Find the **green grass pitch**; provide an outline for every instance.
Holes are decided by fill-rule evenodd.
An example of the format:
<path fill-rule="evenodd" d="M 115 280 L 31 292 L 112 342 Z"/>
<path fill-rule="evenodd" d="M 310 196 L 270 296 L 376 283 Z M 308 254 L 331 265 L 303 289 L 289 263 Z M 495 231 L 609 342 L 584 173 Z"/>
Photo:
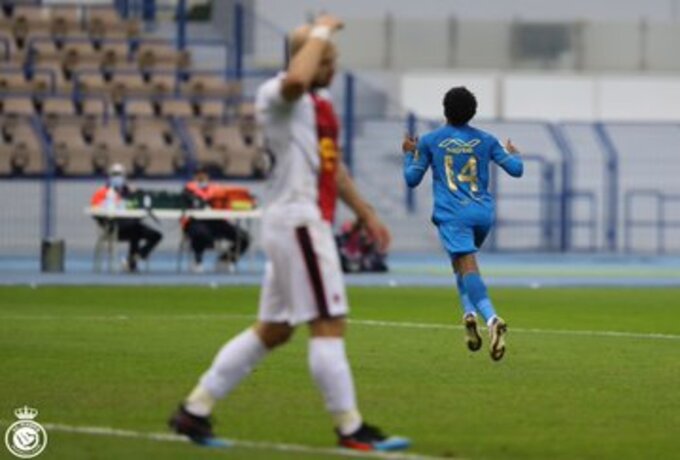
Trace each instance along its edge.
<path fill-rule="evenodd" d="M 509 324 L 508 352 L 503 362 L 493 363 L 485 350 L 473 355 L 464 348 L 461 330 L 436 325 L 458 325 L 460 317 L 452 289 L 398 288 L 351 288 L 352 317 L 347 344 L 364 418 L 414 441 L 412 452 L 429 456 L 482 459 L 680 459 L 680 289 L 491 289 L 497 307 Z M 223 342 L 249 324 L 256 310 L 257 288 L 150 287 L 146 288 L 13 287 L 0 289 L 0 432 L 13 420 L 13 409 L 26 404 L 39 410 L 38 422 L 122 429 L 145 433 L 164 432 L 167 416 L 190 389 Z M 331 447 L 335 441 L 329 420 L 307 368 L 305 328 L 299 328 L 293 341 L 266 360 L 216 411 L 218 434 L 240 440 Z M 47 430 L 51 439 L 41 459 L 92 459 L 325 458 L 328 454 L 275 451 L 261 445 L 212 451 L 187 444 Z M 0 458 L 12 458 L 1 445 Z M 614 335 L 602 331 L 635 333 Z"/>

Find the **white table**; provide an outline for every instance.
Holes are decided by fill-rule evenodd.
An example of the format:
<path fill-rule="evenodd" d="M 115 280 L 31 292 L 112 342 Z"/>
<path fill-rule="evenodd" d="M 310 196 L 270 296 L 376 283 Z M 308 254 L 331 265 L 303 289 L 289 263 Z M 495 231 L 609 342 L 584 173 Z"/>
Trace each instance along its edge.
<path fill-rule="evenodd" d="M 105 247 L 108 257 L 108 271 L 113 271 L 113 262 L 118 240 L 118 228 L 115 222 L 119 219 L 142 219 L 149 217 L 161 220 L 178 220 L 182 218 L 190 218 L 198 220 L 226 220 L 235 221 L 237 225 L 241 222 L 245 222 L 250 232 L 253 221 L 261 219 L 262 213 L 261 209 L 249 210 L 187 209 L 159 209 L 155 210 L 137 209 L 107 209 L 103 207 L 88 207 L 83 211 L 90 217 L 109 221 L 110 225 L 100 226 L 100 233 L 95 244 L 94 259 L 94 271 L 101 271 L 102 254 Z M 185 244 L 185 237 L 182 235 L 178 256 L 177 270 L 181 271 L 181 262 Z"/>

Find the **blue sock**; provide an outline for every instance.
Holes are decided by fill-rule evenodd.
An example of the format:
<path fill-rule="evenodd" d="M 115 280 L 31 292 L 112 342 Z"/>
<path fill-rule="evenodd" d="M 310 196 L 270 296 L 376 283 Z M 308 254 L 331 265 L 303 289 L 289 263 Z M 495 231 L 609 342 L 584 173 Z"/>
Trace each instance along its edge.
<path fill-rule="evenodd" d="M 476 314 L 476 310 L 474 305 L 471 301 L 465 287 L 462 276 L 456 273 L 456 280 L 461 302 L 462 307 L 465 315 L 472 314 Z"/>
<path fill-rule="evenodd" d="M 492 318 L 497 315 L 493 306 L 493 305 L 488 297 L 487 288 L 479 273 L 469 273 L 463 276 L 463 283 L 470 300 L 487 323 Z"/>

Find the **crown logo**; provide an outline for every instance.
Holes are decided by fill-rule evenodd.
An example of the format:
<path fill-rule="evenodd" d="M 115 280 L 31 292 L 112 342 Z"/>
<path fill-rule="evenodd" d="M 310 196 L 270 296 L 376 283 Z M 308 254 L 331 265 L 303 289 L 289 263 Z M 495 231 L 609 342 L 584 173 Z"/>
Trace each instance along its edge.
<path fill-rule="evenodd" d="M 24 407 L 15 409 L 14 413 L 17 418 L 21 420 L 32 420 L 37 417 L 38 413 L 38 409 L 31 408 L 25 405 Z"/>

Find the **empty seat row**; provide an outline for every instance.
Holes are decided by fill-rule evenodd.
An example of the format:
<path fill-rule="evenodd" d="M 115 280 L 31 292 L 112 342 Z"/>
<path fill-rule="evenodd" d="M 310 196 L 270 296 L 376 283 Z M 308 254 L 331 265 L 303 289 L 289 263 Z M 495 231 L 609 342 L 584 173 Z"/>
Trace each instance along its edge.
<path fill-rule="evenodd" d="M 129 172 L 137 176 L 166 176 L 184 172 L 187 164 L 184 151 L 178 143 L 171 143 L 167 145 L 162 145 L 158 142 L 152 142 L 152 137 L 144 142 L 128 144 L 122 144 L 117 140 L 116 133 L 109 132 L 110 139 L 105 138 L 90 145 L 80 142 L 76 132 L 71 133 L 65 128 L 55 140 L 53 147 L 56 171 L 57 175 L 70 176 L 104 174 L 112 163 L 117 162 L 124 164 Z M 75 137 L 67 137 L 70 133 Z"/>
<path fill-rule="evenodd" d="M 77 80 L 79 91 L 84 94 L 110 95 L 113 101 L 129 95 L 146 95 L 150 96 L 171 94 L 177 88 L 181 94 L 191 98 L 219 98 L 226 99 L 239 97 L 241 93 L 241 83 L 227 81 L 216 75 L 192 75 L 188 80 L 178 79 L 171 75 L 156 75 L 146 80 L 140 73 L 118 73 L 111 75 L 110 79 L 100 74 L 83 73 Z"/>
<path fill-rule="evenodd" d="M 263 177 L 268 173 L 271 166 L 271 160 L 263 146 L 253 114 L 248 106 L 243 106 L 243 110 L 238 119 L 235 123 L 225 124 L 213 119 L 186 121 L 187 132 L 194 146 L 197 161 L 212 170 L 213 174 L 240 177 Z"/>
<path fill-rule="evenodd" d="M 2 80 L 0 80 L 0 114 L 40 115 L 44 117 L 55 116 L 92 114 L 102 116 L 109 114 L 121 116 L 145 116 L 163 118 L 172 117 L 176 118 L 223 119 L 237 118 L 251 104 L 227 104 L 223 101 L 207 99 L 167 98 L 162 98 L 154 100 L 143 99 L 126 99 L 119 103 L 112 103 L 108 111 L 103 98 L 85 98 L 74 99 L 66 97 L 42 97 L 35 94 L 31 97 L 21 97 L 13 95 L 5 98 L 2 89 Z"/>
<path fill-rule="evenodd" d="M 163 123 L 167 123 L 166 119 L 174 118 L 186 119 L 189 124 L 200 126 L 207 126 L 211 129 L 217 129 L 218 125 L 227 123 L 238 124 L 245 135 L 249 135 L 257 130 L 255 119 L 255 109 L 253 103 L 247 102 L 229 107 L 234 110 L 228 114 L 222 111 L 224 104 L 218 101 L 204 101 L 202 108 L 203 117 L 195 117 L 196 111 L 195 105 L 196 101 L 190 101 L 186 99 L 169 99 L 158 101 L 160 108 L 156 107 L 156 103 L 144 100 L 126 100 L 122 114 L 116 114 L 106 110 L 106 105 L 101 99 L 87 98 L 74 100 L 70 98 L 50 97 L 41 98 L 17 97 L 13 96 L 5 98 L 0 97 L 0 116 L 28 116 L 36 115 L 41 116 L 44 120 L 53 119 L 58 121 L 67 120 L 76 116 L 91 116 L 97 119 L 104 120 L 113 115 L 120 115 L 121 119 L 143 117 L 155 122 L 159 120 Z"/>
<path fill-rule="evenodd" d="M 28 6 L 16 6 L 13 10 L 11 16 L 0 18 L 0 30 L 9 31 L 15 46 L 19 49 L 23 49 L 26 45 L 30 36 L 35 34 L 51 36 L 58 40 L 68 37 L 73 34 L 81 34 L 83 30 L 87 32 L 88 36 L 95 41 L 100 41 L 104 39 L 117 37 L 134 38 L 139 37 L 140 29 L 140 22 L 135 20 L 123 20 L 115 9 L 110 7 L 93 7 L 85 9 L 75 6 L 55 6 L 47 8 Z"/>
<path fill-rule="evenodd" d="M 136 68 L 143 72 L 150 72 L 156 70 L 187 70 L 190 66 L 190 53 L 186 51 L 178 51 L 167 42 L 140 42 L 138 46 L 132 49 L 126 42 L 122 41 L 103 42 L 99 47 L 90 42 L 77 41 L 73 42 L 66 42 L 59 46 L 53 42 L 37 38 L 23 54 L 17 56 L 18 61 L 28 62 L 33 65 L 39 65 L 43 63 L 58 62 L 65 67 L 74 67 L 83 66 L 98 67 L 111 71 L 121 68 Z"/>
<path fill-rule="evenodd" d="M 241 87 L 239 83 L 226 81 L 220 76 L 190 71 L 191 57 L 189 52 L 176 50 L 168 43 L 155 40 L 129 40 L 129 36 L 114 41 L 94 41 L 89 27 L 101 26 L 108 34 L 126 23 L 113 7 L 100 7 L 56 6 L 47 8 L 17 5 L 7 9 L 10 14 L 0 20 L 0 34 L 9 33 L 14 39 L 20 31 L 26 46 L 4 62 L 0 61 L 0 95 L 16 93 L 43 97 L 46 93 L 55 94 L 103 98 L 114 107 L 116 113 L 124 115 L 127 98 L 148 99 L 151 104 L 130 104 L 142 113 L 150 112 L 157 116 L 218 116 L 234 112 L 227 106 L 241 98 Z M 58 38 L 45 32 L 56 24 L 67 24 L 74 35 Z M 160 102 L 159 100 L 180 95 L 191 100 L 189 111 L 180 104 Z M 226 106 L 206 99 L 228 99 Z M 19 69 L 31 70 L 22 74 Z M 79 37 L 74 42 L 70 37 Z"/>
<path fill-rule="evenodd" d="M 0 97 L 0 115 L 18 115 L 23 116 L 40 115 L 47 116 L 78 115 L 89 114 L 102 116 L 106 113 L 104 101 L 96 99 L 85 99 L 74 101 L 68 98 L 44 98 L 10 97 L 4 98 Z"/>
<path fill-rule="evenodd" d="M 41 95 L 46 94 L 52 91 L 52 76 L 47 72 L 35 72 L 30 75 L 28 75 L 19 69 L 15 68 L 11 70 L 0 68 L 0 94 L 12 94 L 16 93 L 23 94 Z"/>
<path fill-rule="evenodd" d="M 34 175 L 44 173 L 46 164 L 44 152 L 38 136 L 30 122 L 24 117 L 0 117 L 0 175 Z"/>
<path fill-rule="evenodd" d="M 46 124 L 46 130 L 51 141 L 56 175 L 69 176 L 104 174 L 111 163 L 116 162 L 124 163 L 136 175 L 170 175 L 182 172 L 186 165 L 185 153 L 170 127 L 158 121 L 146 120 L 141 128 L 129 123 L 124 127 L 114 120 L 105 124 L 92 115 L 80 119 L 64 117 Z M 0 174 L 9 175 L 39 174 L 45 171 L 44 153 L 38 134 L 25 116 L 0 116 Z"/>
<path fill-rule="evenodd" d="M 2 15 L 0 15 L 0 20 L 7 21 L 25 21 L 31 24 L 43 25 L 55 22 L 63 22 L 69 24 L 85 24 L 100 21 L 106 24 L 120 22 L 122 19 L 116 9 L 111 6 L 96 6 L 84 7 L 76 5 L 54 5 L 47 7 L 17 4 L 13 5 L 7 5 L 3 4 Z M 7 3 L 16 3 L 14 2 L 4 2 Z"/>
<path fill-rule="evenodd" d="M 225 81 L 220 75 L 197 73 L 180 76 L 170 73 L 143 74 L 136 71 L 105 74 L 97 68 L 79 68 L 75 74 L 73 70 L 55 66 L 42 66 L 34 68 L 29 72 L 17 66 L 0 66 L 0 93 L 5 94 L 11 93 L 64 94 L 78 93 L 85 96 L 89 95 L 102 96 L 115 102 L 130 96 L 146 97 L 152 99 L 177 94 L 193 99 L 215 98 L 220 99 L 239 99 L 242 89 L 241 84 L 235 81 Z"/>
<path fill-rule="evenodd" d="M 45 130 L 51 143 L 56 173 L 62 176 L 71 176 L 103 174 L 111 163 L 117 161 L 126 165 L 133 174 L 141 176 L 158 176 L 171 175 L 184 172 L 188 163 L 185 144 L 181 140 L 177 131 L 177 126 L 166 120 L 150 117 L 104 120 L 98 116 L 91 114 L 83 116 L 47 116 L 44 121 Z M 215 118 L 188 121 L 184 127 L 189 138 L 197 162 L 204 165 L 220 175 L 242 177 L 265 176 L 270 162 L 262 147 L 254 121 L 246 108 L 242 117 L 236 123 L 224 123 Z M 0 143 L 0 175 L 40 174 L 45 171 L 44 153 L 37 132 L 24 114 L 0 115 L 1 138 Z"/>

